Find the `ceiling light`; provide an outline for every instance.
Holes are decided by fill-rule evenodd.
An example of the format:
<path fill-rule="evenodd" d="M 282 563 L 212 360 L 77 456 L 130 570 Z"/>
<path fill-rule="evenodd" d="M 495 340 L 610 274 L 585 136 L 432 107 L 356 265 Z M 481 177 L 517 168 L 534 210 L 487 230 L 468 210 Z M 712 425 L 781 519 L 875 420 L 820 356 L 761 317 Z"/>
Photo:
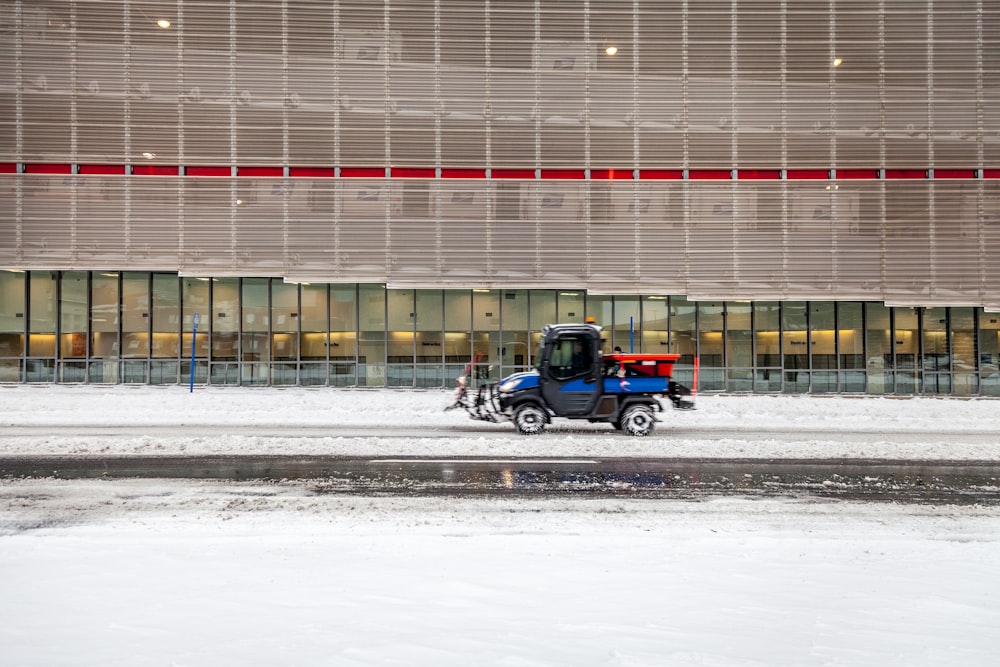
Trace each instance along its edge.
<path fill-rule="evenodd" d="M 833 60 L 833 67 L 838 67 L 842 64 L 843 60 L 839 57 L 835 57 Z"/>
<path fill-rule="evenodd" d="M 605 49 L 605 53 L 609 56 L 613 56 L 617 54 L 618 51 L 618 47 L 614 45 L 608 45 Z"/>
<path fill-rule="evenodd" d="M 142 155 L 145 159 L 150 160 L 154 159 L 156 156 L 156 154 L 151 152 L 143 152 Z"/>
<path fill-rule="evenodd" d="M 160 28 L 165 29 L 169 28 L 171 25 L 171 21 L 167 19 L 159 19 L 158 21 L 157 19 L 157 24 Z"/>

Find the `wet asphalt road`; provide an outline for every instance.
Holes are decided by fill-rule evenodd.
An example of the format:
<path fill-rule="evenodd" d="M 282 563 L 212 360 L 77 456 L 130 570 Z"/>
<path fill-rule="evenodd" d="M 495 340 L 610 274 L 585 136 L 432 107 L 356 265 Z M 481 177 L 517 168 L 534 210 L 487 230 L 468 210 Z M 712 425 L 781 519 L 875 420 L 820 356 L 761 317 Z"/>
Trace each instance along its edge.
<path fill-rule="evenodd" d="M 0 476 L 11 478 L 161 478 L 257 480 L 310 479 L 318 493 L 405 495 L 572 495 L 576 496 L 692 499 L 724 495 L 759 497 L 802 496 L 908 503 L 1000 505 L 1000 461 L 805 460 L 581 458 L 510 458 L 289 456 L 277 455 L 251 456 L 214 455 L 210 456 L 32 456 L 0 456 Z"/>

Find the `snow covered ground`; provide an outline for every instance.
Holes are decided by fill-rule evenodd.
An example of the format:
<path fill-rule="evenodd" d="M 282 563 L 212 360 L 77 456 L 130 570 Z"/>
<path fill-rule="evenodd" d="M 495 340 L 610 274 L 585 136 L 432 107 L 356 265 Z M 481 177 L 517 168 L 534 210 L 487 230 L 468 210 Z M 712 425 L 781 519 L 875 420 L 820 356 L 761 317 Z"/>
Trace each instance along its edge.
<path fill-rule="evenodd" d="M 732 497 L 691 500 L 560 498 L 365 497 L 324 493 L 316 482 L 244 483 L 199 481 L 0 479 L 0 665 L 250 665 L 743 666 L 994 665 L 1000 633 L 1000 512 L 996 506 L 905 505 L 793 498 L 781 500 Z M 1000 431 L 1000 402 L 985 400 L 701 396 L 695 412 L 669 412 L 654 438 L 632 439 L 599 425 L 558 426 L 542 438 L 520 438 L 506 425 L 477 424 L 456 411 L 444 413 L 448 391 L 290 389 L 138 387 L 0 386 L 0 455 L 57 454 L 297 453 L 577 456 L 581 447 L 608 455 L 825 457 L 858 454 L 896 458 L 997 459 L 1000 448 L 981 434 Z M 757 429 L 803 429 L 810 437 L 772 442 L 743 437 Z M 368 437 L 325 437 L 323 427 L 348 424 L 373 429 Z M 708 451 L 690 452 L 688 444 L 711 445 L 698 431 L 729 434 Z M 124 426 L 147 437 L 104 438 L 101 427 Z M 248 424 L 272 433 L 317 428 L 288 438 L 246 435 Z M 89 435 L 73 434 L 75 424 L 95 427 Z M 378 437 L 379 426 L 394 429 L 394 437 Z M 190 425 L 218 435 L 191 435 Z"/>
<path fill-rule="evenodd" d="M 999 399 L 882 398 L 785 396 L 697 396 L 697 411 L 667 410 L 651 438 L 627 438 L 607 425 L 557 419 L 541 438 L 519 436 L 511 423 L 494 424 L 473 421 L 461 410 L 443 411 L 452 399 L 451 392 L 440 390 L 393 390 L 210 388 L 127 386 L 59 386 L 0 385 L 0 453 L 11 454 L 285 454 L 459 456 L 617 456 L 778 458 L 999 459 L 1000 407 Z M 74 428 L 116 426 L 126 437 L 113 437 L 113 431 L 97 428 L 103 437 L 95 438 L 92 428 L 75 433 Z M 349 435 L 336 435 L 337 430 L 354 431 Z M 774 437 L 758 437 L 764 431 Z"/>

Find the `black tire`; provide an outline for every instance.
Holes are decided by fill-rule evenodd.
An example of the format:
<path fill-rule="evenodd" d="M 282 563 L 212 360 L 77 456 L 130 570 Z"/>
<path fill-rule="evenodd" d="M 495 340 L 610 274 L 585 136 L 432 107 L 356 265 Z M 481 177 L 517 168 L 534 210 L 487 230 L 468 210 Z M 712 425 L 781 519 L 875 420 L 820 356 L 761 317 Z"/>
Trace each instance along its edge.
<path fill-rule="evenodd" d="M 620 425 L 622 429 L 626 434 L 640 437 L 649 435 L 653 432 L 655 424 L 655 420 L 652 409 L 648 406 L 639 404 L 631 406 L 626 409 L 621 416 L 620 421 Z"/>
<path fill-rule="evenodd" d="M 528 403 L 517 408 L 513 416 L 513 421 L 520 434 L 527 435 L 536 435 L 542 433 L 548 420 L 545 411 L 535 404 Z"/>

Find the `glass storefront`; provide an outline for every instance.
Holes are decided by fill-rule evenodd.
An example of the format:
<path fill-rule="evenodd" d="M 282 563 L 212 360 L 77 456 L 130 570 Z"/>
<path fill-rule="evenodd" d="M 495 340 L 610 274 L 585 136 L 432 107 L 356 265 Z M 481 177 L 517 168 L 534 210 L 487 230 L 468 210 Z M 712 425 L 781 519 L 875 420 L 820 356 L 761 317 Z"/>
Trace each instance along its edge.
<path fill-rule="evenodd" d="M 295 283 L 268 277 L 199 277 L 150 272 L 0 271 L 0 383 L 185 384 L 193 379 L 196 384 L 247 386 L 450 387 L 470 358 L 479 357 L 478 377 L 493 380 L 530 367 L 542 327 L 553 322 L 582 322 L 591 316 L 604 327 L 604 351 L 671 352 L 682 355 L 675 372 L 679 382 L 692 384 L 697 366 L 699 392 L 1000 396 L 1000 314 L 969 307 L 940 308 L 891 307 L 875 302 L 792 301 L 695 301 L 672 295 L 588 295 L 584 290 L 474 289 L 390 289 L 378 284 Z"/>

